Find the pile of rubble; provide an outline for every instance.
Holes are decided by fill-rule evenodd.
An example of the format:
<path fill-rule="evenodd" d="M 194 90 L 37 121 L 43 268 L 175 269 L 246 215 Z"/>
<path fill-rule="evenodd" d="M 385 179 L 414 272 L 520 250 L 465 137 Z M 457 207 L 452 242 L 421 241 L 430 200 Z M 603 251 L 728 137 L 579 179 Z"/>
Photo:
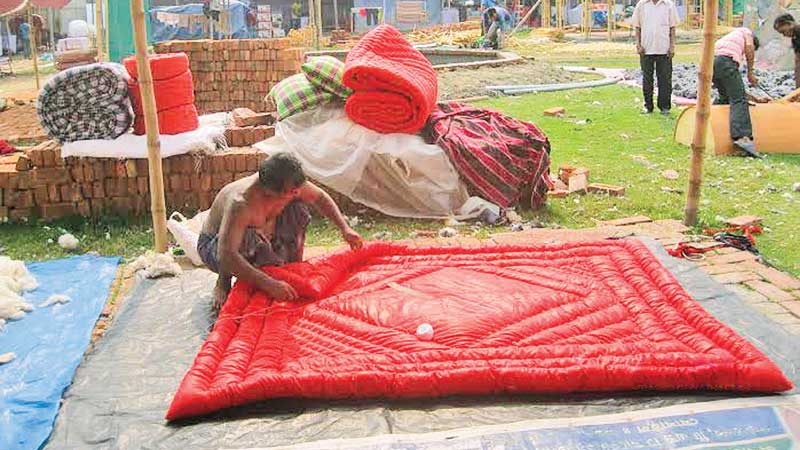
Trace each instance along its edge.
<path fill-rule="evenodd" d="M 793 72 L 787 71 L 763 71 L 756 68 L 755 73 L 759 80 L 759 89 L 752 89 L 747 85 L 746 72 L 742 71 L 742 77 L 750 93 L 758 97 L 763 97 L 765 93 L 774 99 L 778 99 L 787 95 L 795 89 L 795 84 Z M 698 66 L 694 64 L 679 64 L 673 66 L 672 82 L 673 88 L 673 95 L 691 99 L 697 99 L 697 93 Z M 634 81 L 640 85 L 642 84 L 642 71 L 638 69 L 630 69 L 625 71 L 625 79 Z M 712 98 L 716 99 L 718 94 L 716 90 L 712 90 Z"/>

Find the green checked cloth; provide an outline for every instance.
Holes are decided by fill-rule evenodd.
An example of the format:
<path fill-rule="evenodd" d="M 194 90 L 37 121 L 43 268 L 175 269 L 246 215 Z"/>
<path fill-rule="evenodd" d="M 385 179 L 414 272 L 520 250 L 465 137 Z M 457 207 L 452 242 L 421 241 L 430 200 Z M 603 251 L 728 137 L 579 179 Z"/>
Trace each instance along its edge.
<path fill-rule="evenodd" d="M 268 101 L 273 102 L 276 107 L 278 115 L 277 120 L 283 120 L 297 113 L 311 109 L 334 100 L 335 96 L 312 85 L 304 74 L 300 73 L 287 78 L 280 82 L 271 89 L 268 95 Z"/>
<path fill-rule="evenodd" d="M 345 99 L 353 92 L 343 84 L 343 77 L 345 66 L 343 62 L 332 56 L 311 57 L 307 62 L 303 64 L 301 68 L 307 79 L 316 87 L 332 94 L 342 99 Z"/>

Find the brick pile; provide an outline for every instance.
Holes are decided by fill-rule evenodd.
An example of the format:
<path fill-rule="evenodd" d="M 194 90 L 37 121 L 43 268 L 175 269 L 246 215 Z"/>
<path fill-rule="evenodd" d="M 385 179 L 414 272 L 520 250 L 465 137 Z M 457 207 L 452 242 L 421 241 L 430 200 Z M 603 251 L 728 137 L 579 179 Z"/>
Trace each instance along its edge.
<path fill-rule="evenodd" d="M 0 220 L 21 221 L 36 217 L 47 221 L 70 215 L 97 216 L 109 212 L 126 215 L 143 215 L 150 208 L 148 165 L 146 159 L 80 158 L 61 158 L 59 145 L 52 141 L 47 141 L 25 151 L 0 158 Z M 220 189 L 227 184 L 256 172 L 259 164 L 267 155 L 250 148 L 231 148 L 229 152 L 206 155 L 181 155 L 163 159 L 163 166 L 167 210 L 181 210 L 208 209 Z"/>
<path fill-rule="evenodd" d="M 225 130 L 225 135 L 228 145 L 235 147 L 239 147 L 250 146 L 275 135 L 273 124 L 275 120 L 274 116 L 270 113 L 257 113 L 247 108 L 235 108 L 231 114 L 231 122 Z"/>
<path fill-rule="evenodd" d="M 228 111 L 238 107 L 246 107 L 259 112 L 271 110 L 264 98 L 271 88 L 280 81 L 299 72 L 304 57 L 302 48 L 291 48 L 291 41 L 285 37 L 280 39 L 261 39 L 172 41 L 155 44 L 154 49 L 158 53 L 184 52 L 188 56 L 194 81 L 195 102 L 199 112 L 206 113 Z"/>

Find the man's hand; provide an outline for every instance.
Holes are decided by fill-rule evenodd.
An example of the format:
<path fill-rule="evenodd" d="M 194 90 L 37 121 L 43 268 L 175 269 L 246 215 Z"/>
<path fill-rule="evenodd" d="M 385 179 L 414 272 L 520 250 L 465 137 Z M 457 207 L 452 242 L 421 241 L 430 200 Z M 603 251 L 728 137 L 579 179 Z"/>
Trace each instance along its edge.
<path fill-rule="evenodd" d="M 642 56 L 644 55 L 645 51 L 643 46 L 639 43 L 637 43 L 636 46 L 637 53 Z"/>
<path fill-rule="evenodd" d="M 674 45 L 671 45 L 668 51 L 668 56 L 671 58 L 673 58 L 675 54 L 675 49 Z"/>
<path fill-rule="evenodd" d="M 752 86 L 758 86 L 759 82 L 758 78 L 752 73 L 748 73 L 747 77 L 748 79 L 749 84 Z"/>
<path fill-rule="evenodd" d="M 363 244 L 361 236 L 351 228 L 347 227 L 342 232 L 342 236 L 345 241 L 350 245 L 351 249 L 356 250 L 361 248 Z"/>
<path fill-rule="evenodd" d="M 290 301 L 297 300 L 298 296 L 296 292 L 288 283 L 281 281 L 276 281 L 266 292 L 270 299 L 278 301 Z"/>

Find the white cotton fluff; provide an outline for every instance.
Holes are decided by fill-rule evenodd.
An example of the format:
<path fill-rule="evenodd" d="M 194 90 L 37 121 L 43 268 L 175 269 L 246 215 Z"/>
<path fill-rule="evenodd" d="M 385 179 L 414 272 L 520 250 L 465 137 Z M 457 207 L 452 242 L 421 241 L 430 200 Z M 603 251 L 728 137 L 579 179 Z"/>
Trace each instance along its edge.
<path fill-rule="evenodd" d="M 69 233 L 65 233 L 60 236 L 57 241 L 59 246 L 64 249 L 70 251 L 75 250 L 79 247 L 79 242 L 77 238 L 73 235 Z"/>
<path fill-rule="evenodd" d="M 9 353 L 0 354 L 0 365 L 8 363 L 16 359 L 16 354 L 12 352 L 7 352 Z"/>
<path fill-rule="evenodd" d="M 18 320 L 24 318 L 26 312 L 32 311 L 34 306 L 24 301 L 20 294 L 24 291 L 36 289 L 39 286 L 34 277 L 30 274 L 22 261 L 13 260 L 4 256 L 0 256 L 0 321 L 11 320 Z"/>
<path fill-rule="evenodd" d="M 445 227 L 440 229 L 438 233 L 440 237 L 445 238 L 453 237 L 458 235 L 458 231 L 454 228 L 450 227 Z"/>
<path fill-rule="evenodd" d="M 148 251 L 143 255 L 139 256 L 129 267 L 131 273 L 139 271 L 147 278 L 158 278 L 164 276 L 178 276 L 182 271 L 180 265 L 176 263 L 172 255 L 168 253 L 157 253 L 152 251 Z"/>
<path fill-rule="evenodd" d="M 69 296 L 62 294 L 53 294 L 44 302 L 39 305 L 40 308 L 45 308 L 57 304 L 65 304 L 72 300 Z"/>
<path fill-rule="evenodd" d="M 434 334 L 434 330 L 432 325 L 428 323 L 422 323 L 417 327 L 416 334 L 417 338 L 423 341 L 428 341 L 432 340 Z"/>

